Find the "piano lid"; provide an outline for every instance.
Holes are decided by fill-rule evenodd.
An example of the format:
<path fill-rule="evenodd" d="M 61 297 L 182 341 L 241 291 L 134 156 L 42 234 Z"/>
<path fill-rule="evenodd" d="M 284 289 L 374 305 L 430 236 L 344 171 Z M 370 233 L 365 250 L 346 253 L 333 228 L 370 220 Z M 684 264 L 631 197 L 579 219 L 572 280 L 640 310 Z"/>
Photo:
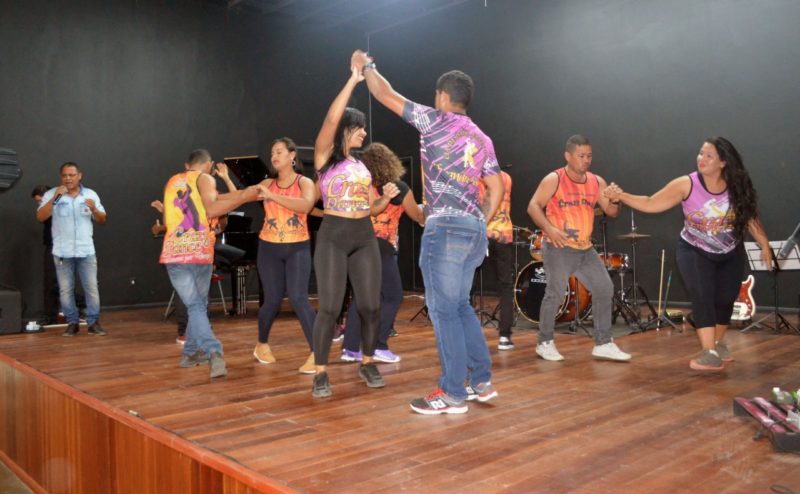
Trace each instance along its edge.
<path fill-rule="evenodd" d="M 239 157 L 227 157 L 223 160 L 236 177 L 239 183 L 246 187 L 260 183 L 267 176 L 268 170 L 267 166 L 263 160 L 258 156 L 243 156 Z"/>

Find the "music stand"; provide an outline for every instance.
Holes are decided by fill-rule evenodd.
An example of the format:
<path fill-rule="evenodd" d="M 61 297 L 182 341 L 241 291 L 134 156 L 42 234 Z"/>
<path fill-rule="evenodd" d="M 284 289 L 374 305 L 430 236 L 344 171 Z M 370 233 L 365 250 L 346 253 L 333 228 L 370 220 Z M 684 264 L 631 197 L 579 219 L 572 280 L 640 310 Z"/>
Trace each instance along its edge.
<path fill-rule="evenodd" d="M 797 245 L 792 246 L 786 257 L 778 261 L 774 253 L 783 248 L 785 243 L 794 241 L 792 236 L 786 241 L 770 241 L 769 245 L 773 253 L 773 284 L 774 308 L 772 313 L 758 320 L 741 330 L 743 333 L 755 328 L 765 326 L 778 334 L 783 330 L 800 334 L 800 330 L 789 322 L 779 311 L 778 303 L 779 297 L 779 290 L 778 277 L 780 272 L 784 270 L 800 270 L 800 255 Z M 761 250 L 756 242 L 744 242 L 745 247 L 751 271 L 768 271 L 768 266 L 761 259 Z M 770 323 L 766 322 L 769 318 L 774 318 Z"/>

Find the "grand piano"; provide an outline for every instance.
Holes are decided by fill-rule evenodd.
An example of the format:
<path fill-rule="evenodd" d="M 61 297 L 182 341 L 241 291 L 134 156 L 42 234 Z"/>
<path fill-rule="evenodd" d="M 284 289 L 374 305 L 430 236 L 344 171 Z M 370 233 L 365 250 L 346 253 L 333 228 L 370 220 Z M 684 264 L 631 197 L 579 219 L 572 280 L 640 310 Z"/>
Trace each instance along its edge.
<path fill-rule="evenodd" d="M 242 315 L 247 313 L 247 286 L 248 274 L 256 265 L 257 260 L 259 225 L 254 225 L 254 218 L 239 211 L 234 211 L 228 214 L 228 223 L 226 229 L 220 236 L 220 242 L 225 245 L 229 245 L 241 249 L 245 252 L 243 256 L 233 263 L 231 267 L 233 304 L 232 313 Z M 264 161 L 258 156 L 241 156 L 226 158 L 224 160 L 235 180 L 242 187 L 258 184 L 266 177 L 268 169 Z"/>

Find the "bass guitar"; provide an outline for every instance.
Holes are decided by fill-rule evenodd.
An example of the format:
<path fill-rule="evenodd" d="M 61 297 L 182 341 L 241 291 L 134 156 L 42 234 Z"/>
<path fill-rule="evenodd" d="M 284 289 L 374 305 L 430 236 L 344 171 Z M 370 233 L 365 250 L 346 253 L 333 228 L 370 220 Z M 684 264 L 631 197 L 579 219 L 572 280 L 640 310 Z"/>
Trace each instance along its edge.
<path fill-rule="evenodd" d="M 738 321 L 750 320 L 756 311 L 756 304 L 752 294 L 752 290 L 754 286 L 754 278 L 751 273 L 744 282 L 742 282 L 737 300 L 734 303 L 733 311 L 731 316 L 731 320 Z"/>

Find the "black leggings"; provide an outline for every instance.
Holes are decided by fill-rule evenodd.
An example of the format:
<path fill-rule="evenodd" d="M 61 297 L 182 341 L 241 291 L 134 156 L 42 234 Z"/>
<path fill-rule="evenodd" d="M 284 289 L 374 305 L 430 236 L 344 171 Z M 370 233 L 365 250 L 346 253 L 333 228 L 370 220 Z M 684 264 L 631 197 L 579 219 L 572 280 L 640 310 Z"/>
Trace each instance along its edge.
<path fill-rule="evenodd" d="M 330 215 L 325 215 L 318 233 L 314 256 L 314 266 L 316 274 L 318 291 L 318 311 L 313 330 L 313 346 L 316 365 L 327 365 L 334 325 L 340 312 L 346 288 L 348 276 L 355 296 L 358 301 L 358 313 L 362 323 L 361 330 L 364 355 L 370 357 L 374 354 L 380 320 L 381 260 L 376 237 L 370 218 L 351 219 Z"/>
<path fill-rule="evenodd" d="M 259 240 L 257 267 L 264 295 L 264 299 L 258 314 L 258 339 L 260 343 L 267 343 L 272 324 L 279 311 L 285 292 L 299 320 L 308 344 L 312 349 L 312 330 L 315 318 L 314 311 L 310 304 L 308 291 L 311 267 L 310 242 L 276 243 Z"/>
<path fill-rule="evenodd" d="M 711 254 L 692 246 L 682 239 L 679 239 L 676 251 L 676 259 L 684 282 L 689 293 L 692 305 L 692 317 L 697 328 L 703 328 L 729 324 L 734 304 L 739 292 L 744 271 L 745 261 L 745 253 L 741 244 L 731 252 L 726 254 Z"/>

